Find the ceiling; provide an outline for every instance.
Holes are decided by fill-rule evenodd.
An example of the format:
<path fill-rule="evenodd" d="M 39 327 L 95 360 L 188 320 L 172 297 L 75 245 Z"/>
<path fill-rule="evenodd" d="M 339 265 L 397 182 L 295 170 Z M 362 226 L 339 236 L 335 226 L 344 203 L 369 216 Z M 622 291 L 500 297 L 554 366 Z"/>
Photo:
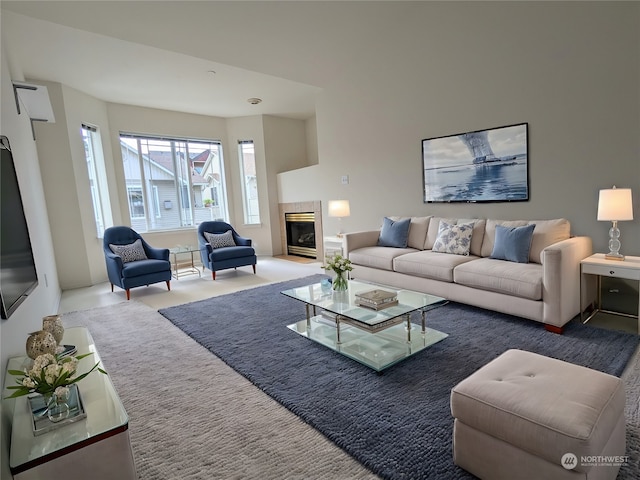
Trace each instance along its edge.
<path fill-rule="evenodd" d="M 408 14 L 410 3 L 387 2 L 257 1 L 14 1 L 0 2 L 3 52 L 7 54 L 13 80 L 46 80 L 58 82 L 105 101 L 227 118 L 263 114 L 304 119 L 314 116 L 317 95 L 352 63 L 391 33 L 389 27 Z M 257 105 L 251 105 L 247 100 L 253 96 L 263 100 Z"/>

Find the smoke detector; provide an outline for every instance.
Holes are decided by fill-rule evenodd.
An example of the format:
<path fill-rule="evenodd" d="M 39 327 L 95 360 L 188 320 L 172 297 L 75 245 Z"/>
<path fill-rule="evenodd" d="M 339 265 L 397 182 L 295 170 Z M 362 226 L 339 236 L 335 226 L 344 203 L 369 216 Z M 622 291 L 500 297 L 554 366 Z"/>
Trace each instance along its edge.
<path fill-rule="evenodd" d="M 251 104 L 252 105 L 256 105 L 262 102 L 262 99 L 254 97 L 247 99 L 247 102 Z"/>

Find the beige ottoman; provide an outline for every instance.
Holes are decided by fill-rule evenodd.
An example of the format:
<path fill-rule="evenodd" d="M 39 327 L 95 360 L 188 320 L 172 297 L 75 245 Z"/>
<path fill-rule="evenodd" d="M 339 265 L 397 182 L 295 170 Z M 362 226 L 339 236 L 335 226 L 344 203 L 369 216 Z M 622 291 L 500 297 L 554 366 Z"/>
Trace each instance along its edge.
<path fill-rule="evenodd" d="M 451 409 L 454 419 L 453 447 L 454 463 L 483 479 L 611 479 L 615 479 L 621 464 L 625 461 L 625 420 L 624 415 L 625 395 L 623 383 L 619 378 L 590 369 L 521 350 L 508 350 L 454 387 L 451 393 Z"/>

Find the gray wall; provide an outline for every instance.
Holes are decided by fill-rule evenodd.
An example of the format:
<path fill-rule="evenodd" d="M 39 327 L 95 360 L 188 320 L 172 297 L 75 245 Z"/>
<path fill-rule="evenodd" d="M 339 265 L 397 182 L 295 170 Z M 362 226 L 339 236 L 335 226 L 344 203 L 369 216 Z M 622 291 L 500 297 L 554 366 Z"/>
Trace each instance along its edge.
<path fill-rule="evenodd" d="M 470 2 L 417 2 L 408 16 L 366 54 L 354 59 L 352 66 L 321 94 L 317 107 L 319 165 L 279 175 L 280 201 L 287 202 L 344 198 L 351 200 L 351 217 L 343 219 L 344 229 L 354 231 L 380 226 L 382 215 L 439 215 L 457 217 L 486 217 L 506 219 L 541 219 L 565 217 L 571 221 L 573 233 L 592 236 L 596 252 L 606 250 L 610 223 L 596 221 L 598 189 L 614 186 L 633 188 L 635 221 L 620 223 L 623 253 L 640 256 L 640 3 Z M 530 201 L 522 203 L 472 204 L 424 204 L 422 200 L 421 139 L 512 124 L 529 122 Z M 327 231 L 338 229 L 336 218 L 324 218 Z M 350 185 L 341 185 L 340 175 L 349 175 Z"/>

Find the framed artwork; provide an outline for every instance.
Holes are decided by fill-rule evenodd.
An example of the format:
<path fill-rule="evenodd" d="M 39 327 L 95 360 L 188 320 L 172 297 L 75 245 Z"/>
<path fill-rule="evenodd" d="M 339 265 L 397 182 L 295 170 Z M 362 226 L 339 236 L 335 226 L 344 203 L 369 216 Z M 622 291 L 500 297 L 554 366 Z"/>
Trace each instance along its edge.
<path fill-rule="evenodd" d="M 528 170 L 528 123 L 518 124 L 422 140 L 423 192 L 424 203 L 476 202 L 509 202 L 529 200 Z"/>

